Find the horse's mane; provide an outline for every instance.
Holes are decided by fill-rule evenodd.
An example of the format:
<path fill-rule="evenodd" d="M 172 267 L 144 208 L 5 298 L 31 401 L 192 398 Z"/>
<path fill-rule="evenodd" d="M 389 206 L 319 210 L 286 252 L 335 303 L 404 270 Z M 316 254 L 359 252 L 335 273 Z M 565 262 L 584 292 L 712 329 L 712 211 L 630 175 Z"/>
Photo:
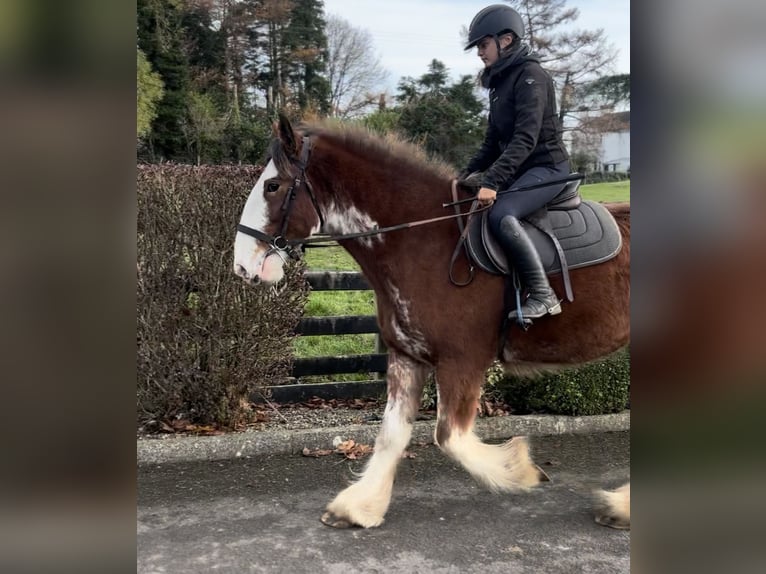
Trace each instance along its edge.
<path fill-rule="evenodd" d="M 319 136 L 362 154 L 368 155 L 380 162 L 389 162 L 396 163 L 397 169 L 401 169 L 402 165 L 408 165 L 415 169 L 425 171 L 442 178 L 450 179 L 455 177 L 456 173 L 455 169 L 447 163 L 429 156 L 422 148 L 407 140 L 399 134 L 391 133 L 382 136 L 364 126 L 325 120 L 326 121 L 301 125 L 299 129 L 303 133 L 310 136 Z"/>

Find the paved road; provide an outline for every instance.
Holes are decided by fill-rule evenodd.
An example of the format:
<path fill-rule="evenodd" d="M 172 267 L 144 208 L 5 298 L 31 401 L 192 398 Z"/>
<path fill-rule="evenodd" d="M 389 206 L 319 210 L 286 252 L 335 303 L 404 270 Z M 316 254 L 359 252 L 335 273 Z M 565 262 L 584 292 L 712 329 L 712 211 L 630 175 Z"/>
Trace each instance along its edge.
<path fill-rule="evenodd" d="M 589 493 L 595 485 L 618 486 L 629 476 L 629 432 L 558 436 L 531 437 L 533 459 L 553 478 L 530 493 L 494 495 L 484 490 L 434 446 L 413 447 L 416 458 L 402 460 L 394 489 L 394 498 L 385 522 L 379 529 L 334 530 L 318 521 L 324 506 L 363 463 L 341 459 L 339 455 L 318 458 L 282 455 L 233 460 L 144 467 L 138 471 L 138 573 L 195 573 L 382 573 L 598 573 L 629 572 L 630 533 L 598 526 L 593 520 Z"/>

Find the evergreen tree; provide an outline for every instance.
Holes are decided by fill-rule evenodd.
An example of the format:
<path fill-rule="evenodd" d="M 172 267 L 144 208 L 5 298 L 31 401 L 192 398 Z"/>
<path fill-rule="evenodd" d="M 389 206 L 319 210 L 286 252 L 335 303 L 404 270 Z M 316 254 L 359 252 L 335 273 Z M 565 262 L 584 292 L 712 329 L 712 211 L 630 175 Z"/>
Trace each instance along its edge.
<path fill-rule="evenodd" d="M 405 78 L 400 82 L 397 100 L 402 104 L 398 110 L 397 129 L 411 139 L 423 146 L 430 153 L 450 163 L 457 169 L 462 169 L 481 143 L 486 125 L 482 117 L 483 105 L 476 95 L 472 76 L 462 76 L 458 82 L 450 85 L 448 70 L 444 64 L 437 60 L 432 60 L 426 73 L 418 79 Z"/>
<path fill-rule="evenodd" d="M 181 25 L 183 30 L 185 50 L 190 68 L 191 81 L 195 89 L 215 97 L 220 105 L 226 105 L 226 94 L 228 90 L 228 83 L 226 65 L 227 29 L 223 26 L 217 28 L 214 22 L 213 4 L 202 2 L 189 2 L 181 18 Z"/>
<path fill-rule="evenodd" d="M 324 74 L 326 70 L 327 58 L 327 38 L 325 34 L 326 25 L 323 13 L 323 2 L 319 0 L 295 0 L 283 38 L 289 59 L 287 67 L 288 73 L 287 78 L 290 85 L 294 103 L 303 111 L 308 110 L 318 111 L 322 115 L 327 115 L 330 110 L 330 85 Z"/>
<path fill-rule="evenodd" d="M 287 60 L 284 37 L 286 28 L 289 23 L 293 4 L 292 0 L 263 0 L 257 4 L 255 12 L 256 24 L 249 30 L 249 36 L 251 51 L 249 64 L 255 86 L 262 92 L 266 105 L 267 114 L 272 117 L 276 116 L 277 111 L 285 108 L 288 95 L 286 83 L 287 69 Z"/>
<path fill-rule="evenodd" d="M 151 66 L 160 76 L 164 85 L 164 94 L 157 106 L 157 111 L 148 140 L 154 159 L 179 160 L 187 159 L 185 136 L 182 127 L 187 111 L 186 107 L 189 89 L 189 66 L 184 44 L 181 25 L 182 11 L 182 2 L 178 0 L 137 0 L 137 20 L 138 46 L 144 53 Z"/>

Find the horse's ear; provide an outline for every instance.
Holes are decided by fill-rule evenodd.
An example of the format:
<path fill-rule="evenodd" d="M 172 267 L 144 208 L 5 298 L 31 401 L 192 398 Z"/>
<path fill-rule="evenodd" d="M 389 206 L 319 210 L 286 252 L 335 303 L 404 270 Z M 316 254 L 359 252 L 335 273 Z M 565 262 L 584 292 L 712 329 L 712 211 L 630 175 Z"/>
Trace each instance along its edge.
<path fill-rule="evenodd" d="M 298 148 L 296 140 L 296 137 L 291 124 L 288 118 L 284 114 L 279 113 L 278 136 L 286 153 L 290 156 L 296 156 L 298 152 Z"/>

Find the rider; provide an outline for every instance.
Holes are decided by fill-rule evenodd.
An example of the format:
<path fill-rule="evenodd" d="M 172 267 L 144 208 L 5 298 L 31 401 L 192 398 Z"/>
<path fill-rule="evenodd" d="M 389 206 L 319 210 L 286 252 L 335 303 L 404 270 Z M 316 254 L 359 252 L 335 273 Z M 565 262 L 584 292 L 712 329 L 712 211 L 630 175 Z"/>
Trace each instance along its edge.
<path fill-rule="evenodd" d="M 542 207 L 562 190 L 560 185 L 503 194 L 496 200 L 497 191 L 562 178 L 570 173 L 568 155 L 561 137 L 561 129 L 557 115 L 553 81 L 540 65 L 540 60 L 522 40 L 525 32 L 523 20 L 516 11 L 505 5 L 496 4 L 487 7 L 476 14 L 469 27 L 466 51 L 477 45 L 478 54 L 485 66 L 480 78 L 483 87 L 489 89 L 489 121 L 483 144 L 458 177 L 461 181 L 470 175 L 478 189 L 477 200 L 484 205 L 494 203 L 488 217 L 491 230 L 518 272 L 529 293 L 521 308 L 523 317 L 531 319 L 561 313 L 561 304 L 550 285 L 537 250 L 524 229 L 521 219 Z M 517 318 L 517 309 L 508 314 L 511 319 Z"/>

